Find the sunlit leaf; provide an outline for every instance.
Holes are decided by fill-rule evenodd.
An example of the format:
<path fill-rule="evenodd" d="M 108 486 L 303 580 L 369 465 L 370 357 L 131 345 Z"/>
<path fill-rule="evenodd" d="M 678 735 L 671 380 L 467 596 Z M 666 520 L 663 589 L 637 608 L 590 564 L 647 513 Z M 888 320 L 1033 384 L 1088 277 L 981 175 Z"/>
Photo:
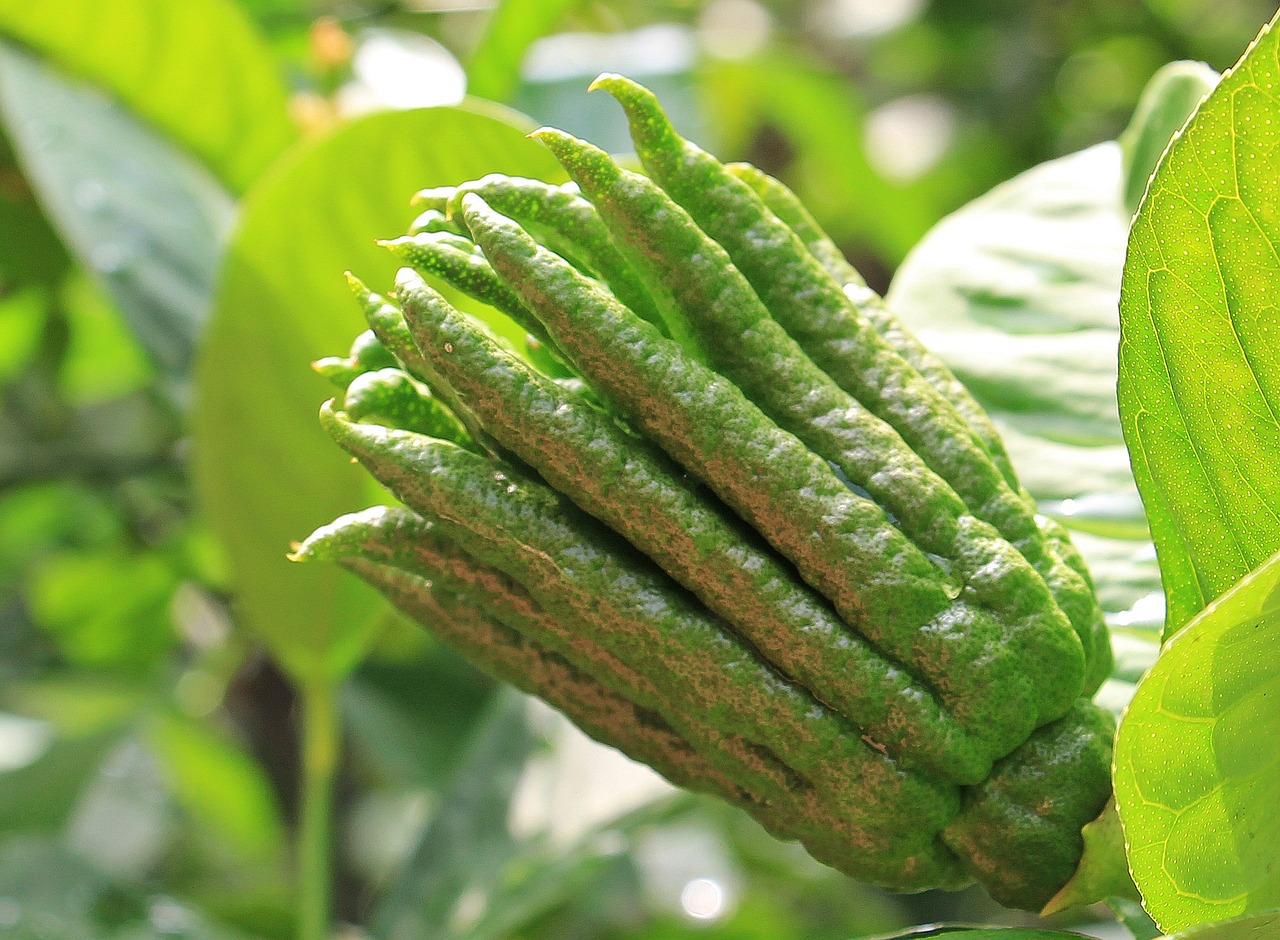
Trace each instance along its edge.
<path fill-rule="evenodd" d="M 371 590 L 333 566 L 292 564 L 284 558 L 292 543 L 341 514 L 385 498 L 320 430 L 315 413 L 333 389 L 307 366 L 318 357 L 344 352 L 365 324 L 342 275 L 350 269 L 378 287 L 391 285 L 396 263 L 373 240 L 402 233 L 413 215 L 407 200 L 418 188 L 456 183 L 492 172 L 560 179 L 558 165 L 540 146 L 525 138 L 528 127 L 502 109 L 441 108 L 377 114 L 359 120 L 296 152 L 247 197 L 220 284 L 216 313 L 198 365 L 195 434 L 197 487 L 212 526 L 226 546 L 243 617 L 294 675 L 343 674 L 356 662 L 384 606 Z"/>
<path fill-rule="evenodd" d="M 1280 554 L 1230 588 L 1169 642 L 1153 668 L 1139 685 L 1117 738 L 1114 781 L 1131 869 L 1147 909 L 1162 928 L 1172 930 L 1280 906 L 1280 868 L 1274 847 L 1280 842 L 1280 822 L 1274 810 L 1280 802 L 1280 677 L 1275 668 L 1275 651 L 1280 645 Z"/>
<path fill-rule="evenodd" d="M 1124 432 L 1159 554 L 1169 609 L 1166 637 L 1280 546 L 1280 420 L 1280 347 L 1277 343 L 1275 284 L 1280 277 L 1279 122 L 1276 97 L 1278 39 L 1268 28 L 1207 99 L 1161 160 L 1132 227 L 1122 295 L 1119 394 Z"/>
<path fill-rule="evenodd" d="M 0 43 L 0 107 L 25 171 L 53 222 L 85 268 L 96 276 L 119 307 L 141 345 L 167 373 L 185 375 L 210 302 L 223 234 L 234 208 L 230 198 L 211 173 L 105 94 L 6 44 Z"/>
<path fill-rule="evenodd" d="M 226 0 L 114 0 L 106 5 L 99 0 L 0 0 L 0 36 L 10 37 L 100 87 L 196 158 L 233 191 L 244 191 L 296 135 L 286 114 L 286 93 L 275 58 L 236 3 Z"/>

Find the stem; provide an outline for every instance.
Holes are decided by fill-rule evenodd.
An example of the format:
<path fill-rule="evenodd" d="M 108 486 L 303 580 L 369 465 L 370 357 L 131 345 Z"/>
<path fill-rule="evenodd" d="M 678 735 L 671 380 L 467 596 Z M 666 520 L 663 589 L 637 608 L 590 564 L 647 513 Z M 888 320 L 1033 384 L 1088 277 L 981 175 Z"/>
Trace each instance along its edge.
<path fill-rule="evenodd" d="M 297 836 L 297 892 L 299 940 L 329 940 L 331 929 L 331 873 L 332 805 L 339 744 L 339 730 L 336 706 L 336 685 L 326 678 L 310 678 L 301 687 L 302 728 L 302 805 Z"/>

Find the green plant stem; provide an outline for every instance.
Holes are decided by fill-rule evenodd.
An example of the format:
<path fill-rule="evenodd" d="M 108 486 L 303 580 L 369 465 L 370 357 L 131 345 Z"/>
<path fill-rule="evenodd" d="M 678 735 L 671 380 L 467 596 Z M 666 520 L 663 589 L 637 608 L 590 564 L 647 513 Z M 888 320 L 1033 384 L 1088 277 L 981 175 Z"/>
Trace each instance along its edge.
<path fill-rule="evenodd" d="M 328 940 L 331 932 L 331 874 L 332 804 L 340 736 L 336 705 L 336 684 L 326 677 L 304 681 L 301 690 L 303 727 L 302 750 L 302 805 L 297 836 L 297 903 L 300 940 Z"/>

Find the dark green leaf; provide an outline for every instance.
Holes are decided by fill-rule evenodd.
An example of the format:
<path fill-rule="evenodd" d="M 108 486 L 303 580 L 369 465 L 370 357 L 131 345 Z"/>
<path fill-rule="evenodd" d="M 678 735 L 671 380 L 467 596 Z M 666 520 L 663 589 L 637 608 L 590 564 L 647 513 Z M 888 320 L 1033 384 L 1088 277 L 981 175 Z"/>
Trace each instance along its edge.
<path fill-rule="evenodd" d="M 1280 906 L 1280 872 L 1275 849 L 1280 842 L 1280 821 L 1274 811 L 1280 800 L 1280 674 L 1275 668 L 1275 650 L 1280 647 L 1280 558 L 1278 554 L 1211 604 L 1168 643 L 1153 668 L 1139 685 L 1116 741 L 1114 784 L 1128 847 L 1129 865 L 1148 910 L 1163 929 L 1171 930 Z"/>
<path fill-rule="evenodd" d="M 1119 394 L 1124 431 L 1158 551 L 1169 608 L 1166 637 L 1280 547 L 1280 420 L 1280 346 L 1276 343 L 1275 285 L 1280 278 L 1280 221 L 1276 181 L 1280 174 L 1276 93 L 1278 40 L 1268 28 L 1238 65 L 1210 95 L 1166 153 L 1154 175 L 1131 231 L 1122 295 Z"/>
<path fill-rule="evenodd" d="M 285 90 L 274 56 L 236 4 L 227 0 L 114 0 L 107 6 L 96 0 L 0 0 L 0 36 L 9 36 L 108 92 L 181 148 L 189 152 L 235 193 L 245 190 L 296 136 L 287 118 Z"/>
<path fill-rule="evenodd" d="M 197 486 L 212 526 L 226 546 L 244 618 L 294 675 L 344 674 L 358 659 L 384 607 L 371 590 L 331 565 L 294 565 L 284 558 L 291 543 L 338 516 L 380 498 L 364 473 L 349 464 L 318 426 L 316 411 L 333 389 L 307 366 L 312 360 L 344 351 L 365 325 L 342 274 L 353 269 L 374 286 L 390 286 L 396 263 L 373 240 L 403 232 L 413 215 L 407 200 L 418 188 L 457 183 L 492 172 L 560 179 L 556 161 L 524 135 L 529 128 L 503 109 L 438 108 L 371 115 L 299 150 L 247 197 L 221 281 L 215 316 L 198 366 L 195 432 Z"/>

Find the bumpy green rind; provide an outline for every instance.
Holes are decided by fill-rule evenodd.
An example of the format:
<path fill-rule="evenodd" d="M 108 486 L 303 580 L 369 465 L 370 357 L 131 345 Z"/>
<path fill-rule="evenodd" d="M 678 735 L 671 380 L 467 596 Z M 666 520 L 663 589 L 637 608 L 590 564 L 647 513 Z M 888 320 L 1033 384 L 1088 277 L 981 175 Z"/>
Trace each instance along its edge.
<path fill-rule="evenodd" d="M 575 503 L 630 541 L 729 623 L 782 671 L 848 718 L 876 745 L 942 779 L 973 784 L 985 778 L 996 755 L 984 750 L 930 695 L 880 656 L 838 619 L 828 603 L 801 582 L 787 566 L 707 492 L 689 480 L 663 452 L 619 427 L 612 419 L 507 353 L 415 276 L 402 271 L 396 292 L 417 344 L 491 434 Z"/>
<path fill-rule="evenodd" d="M 398 368 L 383 368 L 358 374 L 346 387 L 343 410 L 355 420 L 368 420 L 469 446 L 470 439 L 460 422 L 432 395 L 427 387 Z"/>
<path fill-rule="evenodd" d="M 987 413 L 949 368 L 908 330 L 877 294 L 866 287 L 862 278 L 791 191 L 779 181 L 748 164 L 729 164 L 725 168 L 749 186 L 776 217 L 788 225 L 817 261 L 842 287 L 848 299 L 895 351 L 956 408 L 958 413 L 969 425 L 1011 488 L 1018 492 L 1030 507 L 1035 502 L 1021 485 L 998 431 Z M 1092 639 L 1082 645 L 1089 654 L 1083 692 L 1091 696 L 1111 674 L 1114 662 L 1108 629 L 1101 608 L 1093 603 L 1087 630 Z M 1077 573 L 1092 594 L 1094 588 L 1087 567 L 1063 526 L 1039 514 L 1035 519 L 1055 559 Z"/>
<path fill-rule="evenodd" d="M 726 252 L 703 232 L 685 210 L 648 178 L 623 170 L 602 151 L 563 134 L 543 133 L 541 137 L 593 202 L 617 239 L 629 245 L 655 280 L 667 287 L 711 354 L 713 367 L 735 384 L 773 420 L 838 469 L 885 510 L 896 527 L 930 557 L 941 561 L 938 580 L 953 580 L 961 596 L 984 614 L 989 638 L 1018 660 L 1017 668 L 1036 683 L 1032 727 L 1064 714 L 1081 691 L 1084 672 L 1083 647 L 1042 579 L 1022 554 L 979 518 L 898 434 L 822 371 L 774 319 Z M 769 215 L 775 230 L 761 234 L 759 223 L 750 234 L 755 242 L 775 234 L 794 239 L 788 228 Z M 700 176 L 742 185 L 718 165 Z M 821 281 L 834 283 L 820 270 Z"/>
<path fill-rule="evenodd" d="M 488 209 L 477 196 L 464 200 L 467 225 L 485 249 L 500 277 L 521 294 L 583 375 L 624 411 L 629 421 L 702 480 L 795 566 L 804 580 L 833 602 L 839 615 L 889 658 L 923 681 L 971 734 L 997 741 L 1006 752 L 1027 738 L 1038 710 L 1036 689 L 1002 645 L 988 618 L 941 580 L 937 566 L 891 524 L 881 507 L 851 490 L 825 461 L 771 421 L 730 382 L 700 364 L 556 256 L 540 248 L 519 227 Z"/>
<path fill-rule="evenodd" d="M 1081 829 L 1099 815 L 1111 794 L 1110 772 L 1115 725 L 1112 715 L 1083 699 L 1063 718 L 1038 730 L 1023 746 L 997 764 L 992 774 L 983 784 L 966 791 L 964 810 L 944 831 L 944 838 L 993 897 L 1006 906 L 1039 911 L 1071 877 L 1079 863 L 1084 845 Z"/>
<path fill-rule="evenodd" d="M 637 153 L 648 172 L 725 252 L 753 288 L 774 319 L 834 381 L 895 429 L 914 452 L 946 480 L 980 518 L 995 525 L 1040 572 L 1075 629 L 1087 659 L 1093 656 L 1096 599 L 1078 573 L 1059 559 L 1036 525 L 1033 508 L 1011 487 L 970 425 L 957 413 L 951 401 L 910 367 L 853 305 L 840 284 L 828 274 L 787 225 L 770 212 L 753 191 L 706 152 L 679 137 L 650 91 L 618 75 L 605 75 L 592 85 L 608 89 L 625 109 Z M 583 179 L 574 176 L 590 197 L 596 198 Z"/>
<path fill-rule="evenodd" d="M 429 581 L 433 588 L 465 601 L 525 639 L 535 649 L 550 651 L 612 694 L 662 718 L 701 756 L 760 799 L 798 801 L 811 799 L 810 789 L 773 754 L 744 740 L 690 720 L 649 679 L 591 641 L 559 617 L 548 615 L 519 583 L 505 573 L 472 557 L 445 534 L 440 524 L 422 518 L 404 508 L 376 507 L 340 518 L 316 531 L 292 554 L 296 560 L 323 558 L 350 564 L 359 561 L 395 569 Z M 803 832 L 798 821 L 792 831 Z M 437 626 L 424 621 L 429 630 Z"/>
<path fill-rule="evenodd" d="M 860 847 L 842 841 L 840 829 L 821 819 L 807 826 L 812 807 L 803 796 L 773 800 L 762 798 L 706 760 L 656 714 L 608 691 L 552 653 L 508 630 L 481 609 L 441 590 L 433 583 L 402 570 L 355 558 L 343 563 L 381 591 L 407 615 L 435 625 L 438 634 L 491 674 L 547 701 L 595 739 L 653 767 L 674 784 L 699 792 L 713 793 L 751 812 L 775 837 L 800 840 L 815 857 L 856 877 L 870 878 L 857 866 L 850 867 L 849 860 L 858 856 Z M 959 879 L 950 886 L 962 886 Z"/>
<path fill-rule="evenodd" d="M 399 366 L 398 361 L 382 344 L 372 330 L 367 330 L 356 337 L 346 357 L 326 357 L 316 361 L 312 365 L 313 370 L 328 379 L 339 388 L 344 389 L 358 376 L 368 371 Z"/>
<path fill-rule="evenodd" d="M 450 523 L 450 534 L 471 554 L 517 578 L 550 613 L 567 616 L 590 632 L 589 638 L 647 676 L 692 717 L 723 732 L 742 736 L 771 750 L 818 790 L 834 824 L 855 835 L 866 852 L 859 863 L 879 871 L 876 881 L 954 879 L 955 861 L 933 836 L 955 814 L 957 792 L 908 773 L 891 759 L 869 747 L 855 732 L 803 690 L 780 679 L 718 621 L 641 556 L 619 552 L 615 541 L 554 491 L 518 471 L 452 445 L 397 430 L 352 423 L 326 407 L 321 419 L 333 437 L 413 510 Z"/>
<path fill-rule="evenodd" d="M 632 311 L 671 335 L 662 311 L 641 279 L 616 246 L 593 205 L 579 194 L 577 184 L 552 185 L 537 180 L 492 175 L 458 186 L 446 204 L 453 217 L 461 218 L 461 199 L 470 192 L 478 195 L 497 211 L 517 221 L 541 243 L 592 274 Z"/>

